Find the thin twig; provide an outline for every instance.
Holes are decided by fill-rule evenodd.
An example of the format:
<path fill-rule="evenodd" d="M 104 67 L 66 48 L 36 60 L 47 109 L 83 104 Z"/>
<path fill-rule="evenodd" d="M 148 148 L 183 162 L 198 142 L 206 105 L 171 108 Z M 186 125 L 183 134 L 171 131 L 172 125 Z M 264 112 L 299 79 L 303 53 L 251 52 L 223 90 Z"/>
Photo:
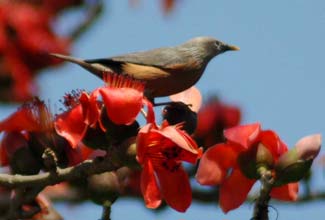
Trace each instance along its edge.
<path fill-rule="evenodd" d="M 270 198 L 270 194 L 274 181 L 274 180 L 270 171 L 261 167 L 259 170 L 260 176 L 261 174 L 260 180 L 261 184 L 260 193 L 255 203 L 253 215 L 252 220 L 267 220 L 269 219 L 268 214 L 268 210 Z"/>
<path fill-rule="evenodd" d="M 94 23 L 101 13 L 103 9 L 103 2 L 100 0 L 96 0 L 95 2 L 90 5 L 87 6 L 88 10 L 87 15 L 84 21 L 83 21 L 74 29 L 70 35 L 70 38 L 74 40 L 78 38 L 84 31 Z"/>

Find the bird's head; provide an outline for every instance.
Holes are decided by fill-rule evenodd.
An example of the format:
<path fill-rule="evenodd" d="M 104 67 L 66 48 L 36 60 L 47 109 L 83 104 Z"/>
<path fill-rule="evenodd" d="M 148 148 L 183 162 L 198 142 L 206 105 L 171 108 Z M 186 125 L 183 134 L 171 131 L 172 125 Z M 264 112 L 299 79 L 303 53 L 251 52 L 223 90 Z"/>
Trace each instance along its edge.
<path fill-rule="evenodd" d="M 197 58 L 200 58 L 207 62 L 211 59 L 219 54 L 232 50 L 232 51 L 236 51 L 240 49 L 239 47 L 227 44 L 220 41 L 212 37 L 197 37 L 190 40 L 183 44 L 183 46 L 184 46 L 194 53 Z"/>

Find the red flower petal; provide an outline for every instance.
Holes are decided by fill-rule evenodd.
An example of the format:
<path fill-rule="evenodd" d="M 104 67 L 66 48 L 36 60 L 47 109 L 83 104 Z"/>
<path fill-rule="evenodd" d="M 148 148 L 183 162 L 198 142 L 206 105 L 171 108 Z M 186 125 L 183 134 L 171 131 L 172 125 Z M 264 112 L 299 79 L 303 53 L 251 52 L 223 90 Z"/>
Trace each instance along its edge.
<path fill-rule="evenodd" d="M 273 187 L 273 188 L 270 194 L 271 197 L 279 200 L 288 201 L 296 201 L 298 197 L 299 185 L 298 183 L 289 183 L 289 184 L 278 187 Z"/>
<path fill-rule="evenodd" d="M 153 167 L 150 161 L 146 161 L 143 168 L 141 175 L 141 189 L 145 202 L 146 206 L 149 208 L 157 208 L 161 203 L 161 194 L 159 190 L 158 186 L 154 172 Z"/>
<path fill-rule="evenodd" d="M 143 93 L 135 89 L 131 88 L 112 88 L 106 87 L 99 90 L 102 97 L 106 107 L 108 117 L 116 124 L 123 124 L 127 125 L 133 123 L 141 109 L 142 105 Z"/>
<path fill-rule="evenodd" d="M 181 165 L 175 172 L 171 172 L 163 168 L 156 171 L 159 180 L 160 186 L 161 191 L 164 199 L 165 199 L 166 203 L 174 209 L 181 212 L 185 212 L 190 205 L 192 200 L 192 194 L 188 176 Z"/>
<path fill-rule="evenodd" d="M 280 156 L 289 150 L 288 149 L 288 148 L 286 144 L 280 139 L 280 144 L 278 149 L 278 153 Z"/>
<path fill-rule="evenodd" d="M 153 105 L 150 101 L 145 98 L 143 100 L 143 104 L 147 106 L 147 114 L 146 119 L 147 123 L 155 123 L 155 116 L 154 112 Z"/>
<path fill-rule="evenodd" d="M 249 179 L 244 176 L 238 169 L 234 169 L 231 175 L 225 181 L 220 187 L 219 203 L 221 208 L 225 213 L 238 207 L 244 202 L 249 192 L 256 180 Z"/>
<path fill-rule="evenodd" d="M 265 130 L 267 131 L 262 131 L 260 135 L 260 142 L 262 142 L 264 146 L 268 147 L 267 148 L 272 154 L 274 161 L 277 161 L 280 156 L 285 152 L 287 151 L 287 146 L 283 143 L 275 132 L 271 130 Z"/>
<path fill-rule="evenodd" d="M 59 115 L 57 117 L 55 121 L 55 128 L 58 134 L 66 139 L 70 144 L 72 148 L 76 148 L 78 143 L 81 141 L 87 129 L 87 125 L 84 122 L 84 120 L 82 106 L 79 104 L 70 110 Z"/>
<path fill-rule="evenodd" d="M 198 149 L 198 147 L 194 141 L 189 141 L 189 139 L 191 139 L 188 135 L 188 134 L 178 129 L 174 126 L 168 126 L 157 132 L 159 132 L 162 136 L 163 136 L 173 142 L 174 144 L 183 149 L 187 152 L 191 153 L 192 154 L 187 154 L 188 156 L 187 158 L 183 158 L 187 161 L 191 163 L 195 163 L 198 158 L 198 156 L 201 156 L 201 150 Z"/>
<path fill-rule="evenodd" d="M 261 127 L 259 123 L 255 123 L 253 124 L 237 126 L 232 128 L 227 129 L 224 131 L 224 135 L 227 139 L 229 141 L 240 145 L 247 149 L 247 147 L 248 149 L 251 145 L 256 139 L 260 133 L 261 131 Z"/>
<path fill-rule="evenodd" d="M 96 125 L 97 122 L 99 118 L 100 113 L 100 109 L 97 102 L 97 99 L 99 92 L 97 88 L 94 92 L 92 92 L 90 96 L 85 92 L 82 93 L 79 99 L 82 106 L 83 112 L 84 121 L 87 125 L 92 126 Z"/>
<path fill-rule="evenodd" d="M 203 155 L 200 161 L 196 176 L 197 181 L 202 185 L 217 185 L 222 183 L 226 176 L 229 168 L 234 166 L 236 162 L 237 152 L 234 151 L 231 145 L 221 144 L 217 144 L 206 151 Z"/>
<path fill-rule="evenodd" d="M 5 147 L 2 146 L 2 144 L 1 142 L 0 149 L 0 165 L 3 166 L 7 166 L 9 164 L 9 160 Z"/>
<path fill-rule="evenodd" d="M 203 149 L 202 147 L 198 148 L 197 144 L 194 139 L 184 131 L 180 130 L 179 132 L 186 134 L 184 136 L 184 137 L 188 143 L 189 146 L 193 146 L 192 147 L 194 150 L 194 152 L 186 151 L 185 149 L 183 157 L 181 157 L 181 160 L 189 162 L 194 164 L 195 162 L 196 164 L 197 160 L 201 158 L 203 154 Z M 189 155 L 190 154 L 192 155 Z M 187 156 L 188 155 L 190 156 Z"/>
<path fill-rule="evenodd" d="M 197 119 L 198 125 L 197 123 L 196 134 L 198 136 L 204 136 L 211 131 L 216 124 L 221 115 L 221 106 L 218 100 L 213 100 L 209 102 L 198 112 Z"/>
<path fill-rule="evenodd" d="M 148 145 L 149 135 L 149 131 L 152 129 L 153 125 L 154 124 L 148 124 L 143 127 L 142 127 L 138 133 L 137 138 L 137 159 L 140 164 L 144 163 L 144 157 L 146 152 L 146 148 Z"/>
<path fill-rule="evenodd" d="M 225 126 L 225 128 L 229 128 L 238 125 L 241 119 L 241 112 L 239 108 L 234 106 L 223 105 L 223 119 Z"/>
<path fill-rule="evenodd" d="M 40 129 L 39 123 L 34 119 L 36 118 L 31 117 L 30 109 L 26 108 L 22 108 L 17 111 L 1 122 L 0 123 L 0 132 L 3 131 L 20 131 L 24 130 L 29 131 L 39 131 Z"/>
<path fill-rule="evenodd" d="M 241 117 L 241 113 L 239 108 L 235 106 L 227 105 L 223 103 L 215 97 L 212 97 L 203 107 L 198 114 L 198 121 L 196 133 L 199 137 L 203 137 L 211 133 L 215 134 L 210 130 L 215 130 L 215 127 L 229 128 L 238 125 L 240 121 Z"/>

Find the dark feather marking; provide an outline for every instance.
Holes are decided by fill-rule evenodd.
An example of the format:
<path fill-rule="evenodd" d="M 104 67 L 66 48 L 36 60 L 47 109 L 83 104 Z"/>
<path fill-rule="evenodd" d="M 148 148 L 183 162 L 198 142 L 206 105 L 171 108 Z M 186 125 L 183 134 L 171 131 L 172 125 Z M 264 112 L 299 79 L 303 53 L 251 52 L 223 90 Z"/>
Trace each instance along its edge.
<path fill-rule="evenodd" d="M 102 65 L 105 66 L 109 67 L 113 71 L 117 73 L 122 73 L 122 66 L 124 63 L 125 62 L 114 61 L 110 59 L 88 59 L 90 60 L 86 60 L 84 61 L 91 64 L 95 64 L 97 63 Z"/>

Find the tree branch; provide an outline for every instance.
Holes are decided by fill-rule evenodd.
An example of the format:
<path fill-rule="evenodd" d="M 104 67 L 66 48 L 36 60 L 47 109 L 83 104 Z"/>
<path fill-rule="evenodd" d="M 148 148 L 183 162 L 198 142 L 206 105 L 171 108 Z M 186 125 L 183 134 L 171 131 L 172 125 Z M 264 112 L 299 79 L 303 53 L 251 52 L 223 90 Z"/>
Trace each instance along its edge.
<path fill-rule="evenodd" d="M 36 175 L 32 175 L 28 176 L 20 175 L 0 174 L 0 185 L 8 188 L 31 187 L 44 187 L 49 185 L 53 185 L 59 183 L 63 181 L 69 181 L 88 176 L 105 172 L 116 170 L 118 167 L 113 164 L 108 157 L 103 158 L 99 157 L 92 160 L 87 160 L 74 167 L 62 168 L 64 169 L 58 168 L 56 173 L 50 172 L 41 173 Z"/>

